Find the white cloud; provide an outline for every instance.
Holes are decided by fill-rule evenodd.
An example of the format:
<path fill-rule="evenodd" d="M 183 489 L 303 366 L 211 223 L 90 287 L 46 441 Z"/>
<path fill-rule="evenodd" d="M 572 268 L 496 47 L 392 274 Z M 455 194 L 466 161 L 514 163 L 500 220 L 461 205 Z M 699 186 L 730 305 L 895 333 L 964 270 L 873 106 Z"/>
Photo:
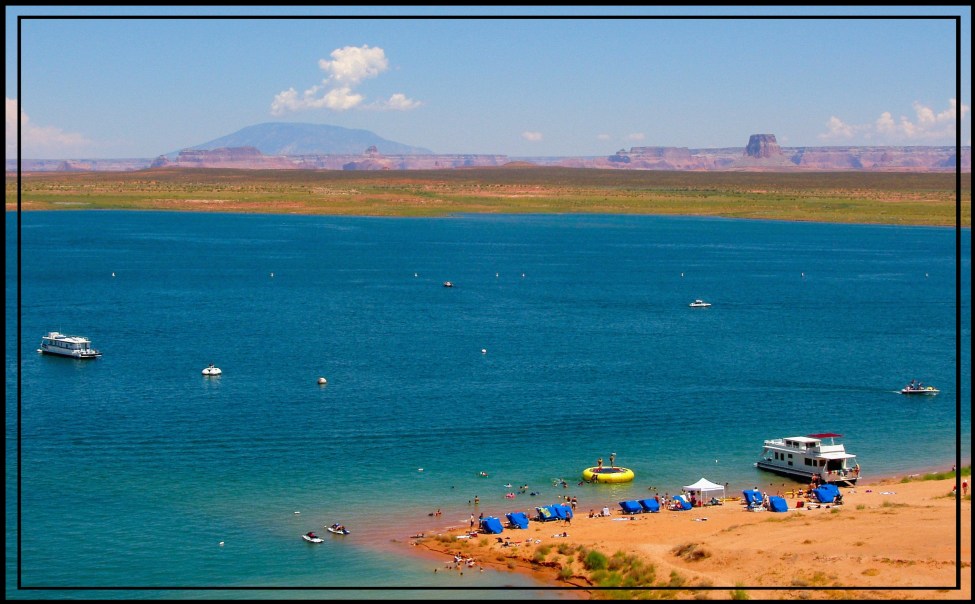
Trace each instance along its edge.
<path fill-rule="evenodd" d="M 395 93 L 385 102 L 380 107 L 393 110 L 409 110 L 418 107 L 421 103 L 418 101 L 413 100 L 400 93 Z"/>
<path fill-rule="evenodd" d="M 634 133 L 627 135 L 626 140 L 633 141 L 641 141 L 645 139 L 645 134 L 643 133 Z"/>
<path fill-rule="evenodd" d="M 526 131 L 521 134 L 522 139 L 529 141 L 534 142 L 542 141 L 544 135 L 540 132 L 532 131 Z"/>
<path fill-rule="evenodd" d="M 332 60 L 320 59 L 318 65 L 327 74 L 322 82 L 307 89 L 300 95 L 294 87 L 276 94 L 271 104 L 271 114 L 276 115 L 307 109 L 328 109 L 336 111 L 342 111 L 359 107 L 373 109 L 408 110 L 418 107 L 420 103 L 407 97 L 401 93 L 395 93 L 387 100 L 364 105 L 364 96 L 353 90 L 364 80 L 377 77 L 388 69 L 388 61 L 382 48 L 365 46 L 359 47 L 349 46 L 334 50 L 331 54 Z"/>
<path fill-rule="evenodd" d="M 912 105 L 915 113 L 914 120 L 902 115 L 896 120 L 890 111 L 884 111 L 873 123 L 863 124 L 848 124 L 838 117 L 833 116 L 826 122 L 827 131 L 818 135 L 821 140 L 831 141 L 860 139 L 878 144 L 889 144 L 910 143 L 919 144 L 939 142 L 948 145 L 955 137 L 955 130 L 957 106 L 956 99 L 950 99 L 948 107 L 940 113 L 916 101 Z M 962 104 L 960 117 L 963 121 L 970 110 L 967 105 Z"/>
<path fill-rule="evenodd" d="M 83 134 L 67 132 L 52 126 L 38 126 L 32 122 L 26 113 L 21 112 L 19 125 L 23 128 L 21 136 L 21 144 L 24 155 L 30 157 L 58 156 L 66 152 L 76 152 L 92 144 Z M 19 102 L 15 99 L 6 98 L 6 130 L 5 157 L 13 159 L 17 157 L 18 111 Z"/>
<path fill-rule="evenodd" d="M 377 77 L 381 73 L 388 69 L 388 61 L 382 48 L 371 48 L 367 45 L 360 47 L 346 47 L 334 50 L 331 54 L 333 61 L 319 59 L 319 67 L 327 73 L 331 74 L 329 79 L 338 83 L 353 86 L 365 79 Z"/>

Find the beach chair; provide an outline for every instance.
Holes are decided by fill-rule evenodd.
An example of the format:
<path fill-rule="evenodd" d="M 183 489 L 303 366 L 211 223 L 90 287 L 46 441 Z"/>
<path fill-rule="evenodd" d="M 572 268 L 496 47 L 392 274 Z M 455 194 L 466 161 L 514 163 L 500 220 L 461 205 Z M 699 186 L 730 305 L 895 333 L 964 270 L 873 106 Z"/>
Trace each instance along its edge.
<path fill-rule="evenodd" d="M 509 528 L 527 529 L 529 524 L 529 520 L 526 514 L 522 512 L 514 512 L 505 514 L 505 516 L 509 522 Z"/>
<path fill-rule="evenodd" d="M 660 507 L 658 502 L 654 499 L 643 499 L 638 501 L 645 513 L 655 513 L 660 511 Z"/>
<path fill-rule="evenodd" d="M 643 508 L 639 502 L 635 500 L 630 500 L 628 501 L 622 501 L 618 502 L 624 514 L 631 514 L 642 513 Z"/>

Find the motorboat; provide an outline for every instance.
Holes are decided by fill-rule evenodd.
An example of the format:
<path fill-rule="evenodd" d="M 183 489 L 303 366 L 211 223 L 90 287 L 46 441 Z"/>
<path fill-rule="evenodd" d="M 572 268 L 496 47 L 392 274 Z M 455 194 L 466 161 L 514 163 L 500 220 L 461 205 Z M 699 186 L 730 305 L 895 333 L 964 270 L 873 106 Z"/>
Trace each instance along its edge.
<path fill-rule="evenodd" d="M 302 537 L 305 541 L 312 543 L 323 543 L 324 540 L 313 532 L 308 532 L 310 533 L 303 534 Z"/>
<path fill-rule="evenodd" d="M 442 283 L 444 287 L 449 288 L 453 287 L 453 283 L 450 281 L 446 281 Z"/>
<path fill-rule="evenodd" d="M 688 305 L 694 308 L 703 308 L 710 307 L 711 303 L 706 302 L 698 298 Z"/>
<path fill-rule="evenodd" d="M 350 534 L 350 531 L 342 525 L 334 524 L 329 526 L 325 527 L 328 531 L 334 534 L 346 535 Z"/>
<path fill-rule="evenodd" d="M 102 353 L 92 348 L 90 340 L 82 336 L 70 336 L 54 331 L 42 337 L 41 346 L 37 351 L 42 353 L 69 357 L 79 359 L 88 359 L 100 357 Z"/>
<path fill-rule="evenodd" d="M 913 395 L 934 395 L 939 394 L 940 390 L 931 386 L 924 386 L 923 383 L 913 380 L 906 386 L 900 390 L 900 394 Z"/>
<path fill-rule="evenodd" d="M 761 459 L 754 465 L 758 468 L 805 481 L 815 480 L 820 483 L 855 484 L 860 476 L 860 467 L 856 460 L 856 455 L 846 452 L 844 445 L 834 441 L 843 435 L 831 433 L 821 433 L 779 439 L 765 440 Z"/>
<path fill-rule="evenodd" d="M 216 368 L 212 362 L 208 367 L 202 370 L 202 374 L 208 376 L 216 376 L 221 375 L 222 372 L 220 368 L 217 367 Z"/>

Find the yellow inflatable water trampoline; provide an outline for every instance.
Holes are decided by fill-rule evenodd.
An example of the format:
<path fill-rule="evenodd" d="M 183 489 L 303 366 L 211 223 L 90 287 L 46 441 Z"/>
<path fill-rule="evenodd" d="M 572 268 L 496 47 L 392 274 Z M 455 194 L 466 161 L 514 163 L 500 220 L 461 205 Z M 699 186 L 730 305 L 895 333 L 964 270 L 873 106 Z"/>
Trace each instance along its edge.
<path fill-rule="evenodd" d="M 628 468 L 620 467 L 603 467 L 599 466 L 585 469 L 582 474 L 583 479 L 588 482 L 611 483 L 619 483 L 634 481 L 635 476 L 634 472 Z"/>

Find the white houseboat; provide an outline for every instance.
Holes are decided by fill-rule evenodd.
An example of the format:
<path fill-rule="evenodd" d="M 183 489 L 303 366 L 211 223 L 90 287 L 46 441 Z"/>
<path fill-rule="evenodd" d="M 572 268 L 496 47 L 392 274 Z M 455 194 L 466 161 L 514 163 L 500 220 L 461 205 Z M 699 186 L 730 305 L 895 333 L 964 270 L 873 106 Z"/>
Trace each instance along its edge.
<path fill-rule="evenodd" d="M 42 337 L 41 348 L 37 350 L 42 353 L 64 356 L 81 359 L 95 358 L 101 356 L 100 352 L 92 348 L 90 340 L 87 338 L 79 336 L 69 336 L 56 332 L 51 332 Z"/>
<path fill-rule="evenodd" d="M 855 484 L 860 475 L 860 468 L 855 455 L 845 451 L 845 446 L 834 441 L 842 435 L 830 433 L 823 433 L 769 440 L 765 440 L 761 459 L 756 463 L 756 467 L 800 480 L 809 481 L 815 476 L 820 483 Z"/>

